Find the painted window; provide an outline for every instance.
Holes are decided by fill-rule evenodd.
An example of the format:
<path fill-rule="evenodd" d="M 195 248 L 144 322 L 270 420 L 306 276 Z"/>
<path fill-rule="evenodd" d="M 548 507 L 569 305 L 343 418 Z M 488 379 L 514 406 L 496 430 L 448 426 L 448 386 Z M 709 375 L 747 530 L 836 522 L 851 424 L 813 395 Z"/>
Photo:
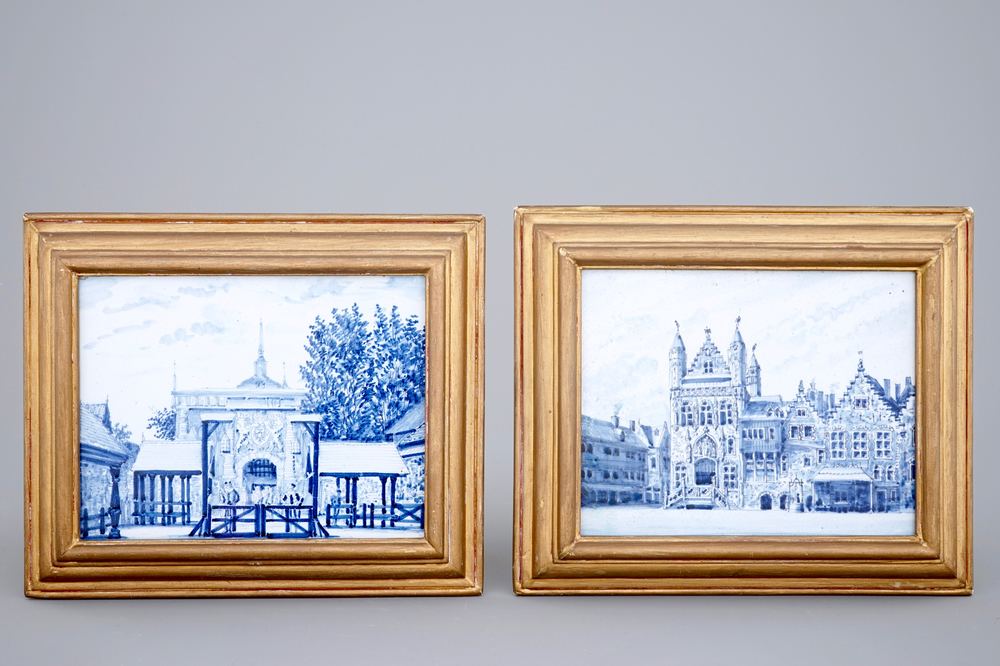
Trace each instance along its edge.
<path fill-rule="evenodd" d="M 799 432 L 799 427 L 794 425 L 790 427 L 790 438 L 794 439 L 798 439 L 800 437 Z"/>
<path fill-rule="evenodd" d="M 861 409 L 868 409 L 868 398 L 854 398 L 854 407 Z"/>
<path fill-rule="evenodd" d="M 890 432 L 884 431 L 876 432 L 875 457 L 884 459 L 891 458 L 891 451 L 890 442 L 891 444 Z"/>
<path fill-rule="evenodd" d="M 707 402 L 703 402 L 700 407 L 700 425 L 713 425 L 713 420 L 712 405 Z"/>
<path fill-rule="evenodd" d="M 798 408 L 796 411 L 796 415 L 802 417 L 806 416 L 806 410 L 803 408 Z"/>
<path fill-rule="evenodd" d="M 821 464 L 825 462 L 826 456 L 826 451 L 821 449 L 817 452 L 818 456 L 818 463 Z"/>
<path fill-rule="evenodd" d="M 865 431 L 856 431 L 852 433 L 852 459 L 869 458 L 868 437 L 868 433 Z"/>
<path fill-rule="evenodd" d="M 811 467 L 812 465 L 812 461 L 811 457 L 807 456 L 803 458 L 803 466 L 806 467 Z"/>
<path fill-rule="evenodd" d="M 720 425 L 725 425 L 733 422 L 732 409 L 732 404 L 728 401 L 723 401 L 720 406 Z"/>
<path fill-rule="evenodd" d="M 814 430 L 813 426 L 807 426 L 809 425 L 805 426 L 804 425 L 804 429 L 803 433 L 805 438 L 809 438 L 813 437 L 814 431 Z"/>
<path fill-rule="evenodd" d="M 785 476 L 788 472 L 788 454 L 782 454 L 780 461 L 780 465 L 781 473 Z"/>
<path fill-rule="evenodd" d="M 874 481 L 878 481 L 882 480 L 882 470 L 879 465 L 875 465 L 873 469 L 873 474 L 872 474 Z"/>
<path fill-rule="evenodd" d="M 695 424 L 694 419 L 693 407 L 690 402 L 686 401 L 681 403 L 680 422 L 680 426 L 692 426 Z"/>
<path fill-rule="evenodd" d="M 843 431 L 836 431 L 831 434 L 831 450 L 830 455 L 831 459 L 846 459 L 846 448 L 845 437 L 846 433 Z"/>
<path fill-rule="evenodd" d="M 728 464 L 723 466 L 723 487 L 727 490 L 732 490 L 737 488 L 737 474 L 736 465 Z"/>
<path fill-rule="evenodd" d="M 728 438 L 727 443 L 727 455 L 733 455 L 735 451 L 734 440 L 733 438 Z"/>

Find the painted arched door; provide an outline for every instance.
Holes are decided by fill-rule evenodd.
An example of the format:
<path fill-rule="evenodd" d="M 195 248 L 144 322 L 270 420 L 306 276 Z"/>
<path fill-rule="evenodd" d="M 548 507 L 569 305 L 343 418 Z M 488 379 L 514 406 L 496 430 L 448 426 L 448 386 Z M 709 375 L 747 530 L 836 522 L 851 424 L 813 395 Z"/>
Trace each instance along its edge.
<path fill-rule="evenodd" d="M 695 463 L 695 484 L 701 486 L 710 485 L 714 485 L 716 474 L 716 465 L 715 461 L 707 458 L 702 458 Z"/>

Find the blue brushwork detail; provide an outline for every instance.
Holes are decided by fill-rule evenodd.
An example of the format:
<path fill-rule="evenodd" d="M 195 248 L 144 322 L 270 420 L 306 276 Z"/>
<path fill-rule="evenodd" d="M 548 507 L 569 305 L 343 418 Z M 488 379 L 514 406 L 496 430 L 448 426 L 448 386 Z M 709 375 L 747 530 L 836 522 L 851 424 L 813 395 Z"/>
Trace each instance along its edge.
<path fill-rule="evenodd" d="M 261 320 L 252 376 L 232 388 L 177 389 L 176 372 L 170 406 L 155 412 L 148 422 L 158 437 L 132 445 L 128 428 L 112 422 L 107 404 L 81 406 L 81 488 L 80 533 L 83 538 L 130 538 L 118 525 L 141 528 L 141 538 L 333 538 L 328 526 L 411 530 L 424 528 L 425 330 L 416 316 L 401 318 L 398 307 L 376 307 L 370 323 L 356 306 L 332 311 L 329 319 L 318 318 L 304 333 L 308 361 L 300 368 L 305 390 L 269 378 L 264 343 L 264 324 Z"/>
<path fill-rule="evenodd" d="M 321 439 L 343 439 L 353 441 L 384 441 L 387 429 L 410 407 L 423 400 L 425 388 L 425 332 L 414 316 L 403 321 L 394 305 L 388 315 L 380 306 L 376 307 L 374 326 L 370 327 L 355 304 L 351 309 L 333 310 L 330 320 L 317 319 L 311 327 L 306 348 L 311 358 L 300 370 L 307 387 L 306 408 L 323 415 Z"/>
<path fill-rule="evenodd" d="M 856 374 L 839 398 L 800 383 L 794 399 L 762 395 L 761 368 L 752 347 L 749 361 L 737 318 L 734 336 L 725 351 L 718 349 L 706 327 L 704 341 L 689 364 L 679 325 L 669 348 L 669 367 L 666 379 L 670 389 L 669 420 L 655 429 L 631 419 L 626 426 L 616 413 L 609 422 L 583 415 L 581 425 L 581 504 L 588 505 L 654 504 L 669 509 L 745 509 L 802 512 L 909 512 L 915 507 L 916 461 L 914 445 L 916 389 L 909 376 L 893 390 L 888 379 L 881 382 L 867 374 L 860 351 Z"/>

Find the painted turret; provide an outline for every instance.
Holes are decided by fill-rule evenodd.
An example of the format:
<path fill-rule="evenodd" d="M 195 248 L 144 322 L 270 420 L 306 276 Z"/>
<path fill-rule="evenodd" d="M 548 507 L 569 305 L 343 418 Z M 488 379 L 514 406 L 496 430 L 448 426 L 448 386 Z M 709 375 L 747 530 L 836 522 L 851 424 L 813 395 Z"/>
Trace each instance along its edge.
<path fill-rule="evenodd" d="M 746 375 L 747 390 L 748 390 L 751 398 L 761 396 L 761 373 L 760 366 L 755 356 L 756 343 L 752 348 L 751 360 Z"/>
<path fill-rule="evenodd" d="M 682 380 L 686 376 L 687 367 L 686 352 L 684 344 L 679 331 L 679 323 L 675 321 L 675 325 L 677 329 L 672 345 L 669 351 L 669 361 L 670 383 L 671 388 L 679 388 Z"/>
<path fill-rule="evenodd" d="M 736 326 L 733 338 L 729 348 L 729 365 L 732 377 L 732 385 L 741 387 L 745 385 L 746 377 L 746 348 L 739 329 L 740 317 L 736 318 Z"/>

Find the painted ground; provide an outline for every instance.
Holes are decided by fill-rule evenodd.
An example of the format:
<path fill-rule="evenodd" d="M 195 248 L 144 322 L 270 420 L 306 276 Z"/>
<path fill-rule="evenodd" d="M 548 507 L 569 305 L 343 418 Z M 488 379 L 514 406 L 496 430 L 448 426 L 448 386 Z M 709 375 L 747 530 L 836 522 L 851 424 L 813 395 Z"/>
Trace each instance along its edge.
<path fill-rule="evenodd" d="M 681 536 L 758 535 L 779 536 L 783 535 L 834 536 L 912 536 L 915 532 L 915 516 L 914 512 L 868 514 L 796 513 L 782 511 L 738 510 L 670 510 L 649 506 L 618 506 L 614 507 L 584 507 L 581 511 L 581 534 L 585 536 Z"/>
<path fill-rule="evenodd" d="M 423 530 L 418 528 L 369 529 L 357 528 L 353 529 L 342 527 L 338 528 L 327 528 L 331 537 L 357 539 L 388 539 L 411 538 L 423 538 Z M 123 538 L 139 540 L 155 540 L 164 539 L 187 538 L 193 526 L 150 526 L 124 525 L 120 529 Z"/>

